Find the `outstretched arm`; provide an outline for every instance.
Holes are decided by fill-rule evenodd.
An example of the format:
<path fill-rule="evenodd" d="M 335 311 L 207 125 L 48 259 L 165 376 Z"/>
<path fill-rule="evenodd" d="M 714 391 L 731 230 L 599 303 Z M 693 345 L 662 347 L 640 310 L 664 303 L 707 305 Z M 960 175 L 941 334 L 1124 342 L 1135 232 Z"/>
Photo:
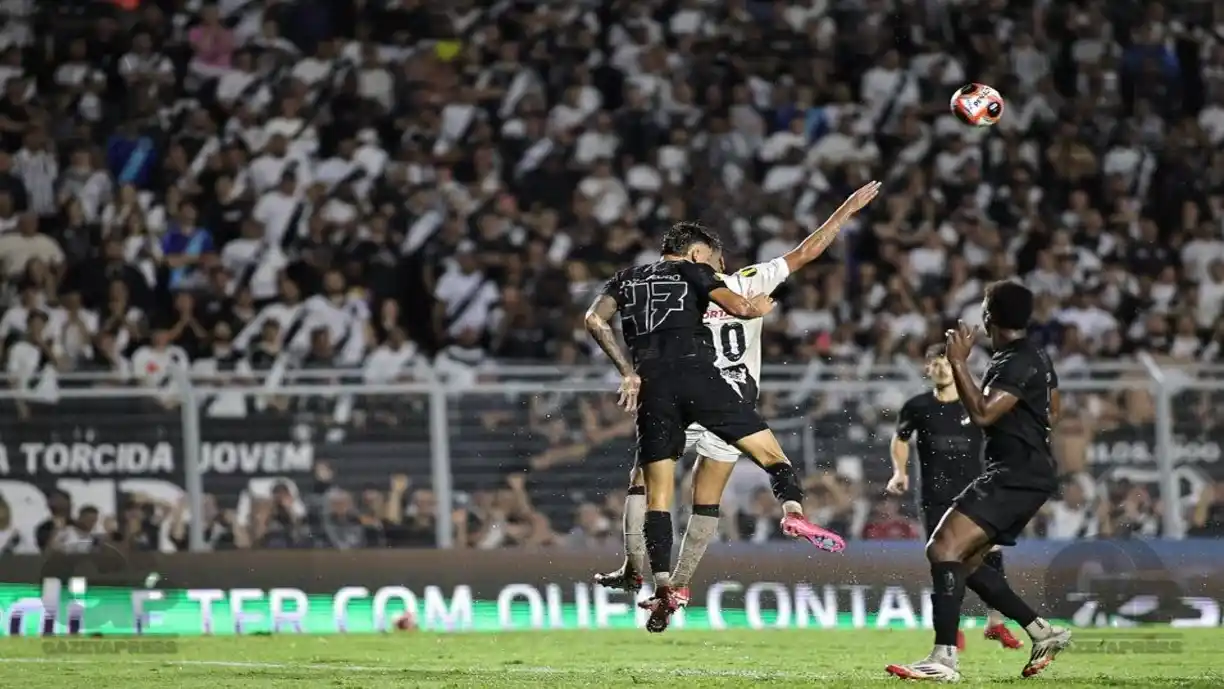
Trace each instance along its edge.
<path fill-rule="evenodd" d="M 857 190 L 818 228 L 814 231 L 795 248 L 783 256 L 791 273 L 793 273 L 815 260 L 825 251 L 838 236 L 844 223 L 851 218 L 875 198 L 881 187 L 881 183 L 873 181 Z"/>
<path fill-rule="evenodd" d="M 612 361 L 621 375 L 626 376 L 632 375 L 634 371 L 633 366 L 617 341 L 610 323 L 611 318 L 617 313 L 618 307 L 614 298 L 606 294 L 599 294 L 585 315 L 585 326 L 588 332 L 604 352 Z"/>

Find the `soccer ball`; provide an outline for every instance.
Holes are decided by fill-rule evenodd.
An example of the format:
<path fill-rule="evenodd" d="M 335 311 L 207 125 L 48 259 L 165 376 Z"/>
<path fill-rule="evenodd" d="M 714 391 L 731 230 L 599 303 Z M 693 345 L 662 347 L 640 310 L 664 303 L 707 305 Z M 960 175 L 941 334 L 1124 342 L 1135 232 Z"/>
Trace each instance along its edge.
<path fill-rule="evenodd" d="M 950 108 L 953 114 L 963 122 L 972 126 L 984 127 L 996 124 L 1001 118 L 1004 111 L 1004 99 L 996 89 L 987 85 L 976 83 L 970 83 L 957 90 L 953 95 L 950 102 Z"/>
<path fill-rule="evenodd" d="M 395 620 L 395 628 L 399 631 L 416 631 L 418 628 L 416 616 L 414 612 L 410 610 L 406 610 L 400 617 Z"/>

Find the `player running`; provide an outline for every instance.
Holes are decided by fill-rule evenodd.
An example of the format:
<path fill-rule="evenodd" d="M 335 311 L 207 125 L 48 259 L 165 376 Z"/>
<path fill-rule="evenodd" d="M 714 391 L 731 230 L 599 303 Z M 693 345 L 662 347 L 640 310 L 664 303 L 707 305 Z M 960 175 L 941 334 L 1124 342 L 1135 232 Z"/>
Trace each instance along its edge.
<path fill-rule="evenodd" d="M 721 497 L 733 469 L 742 452 L 699 424 L 688 427 L 684 452 L 695 447 L 698 456 L 694 471 L 692 510 L 676 564 L 669 581 L 675 607 L 682 607 L 688 598 L 688 583 L 709 544 L 717 535 Z M 872 182 L 855 191 L 826 222 L 786 255 L 721 277 L 732 292 L 748 297 L 771 294 L 789 275 L 817 259 L 836 238 L 845 223 L 875 198 L 882 185 Z M 761 363 L 761 320 L 742 320 L 711 303 L 704 318 L 716 350 L 716 365 L 724 379 L 755 407 Z M 633 471 L 624 510 L 625 561 L 616 572 L 595 575 L 596 583 L 635 594 L 640 588 L 646 565 L 646 550 L 643 534 L 646 509 L 645 486 L 640 466 Z M 801 505 L 784 501 L 783 532 L 790 536 L 805 538 L 820 548 L 834 552 L 844 549 L 844 540 L 836 534 L 805 521 Z M 712 252 L 709 263 L 721 273 L 724 269 L 721 252 Z M 647 609 L 665 611 L 656 596 L 640 604 Z M 665 629 L 666 619 L 654 621 Z M 775 494 L 782 500 L 775 482 Z"/>
<path fill-rule="evenodd" d="M 1057 488 L 1057 469 L 1050 445 L 1050 431 L 1060 412 L 1058 377 L 1045 351 L 1026 337 L 1033 308 L 1033 292 L 1014 282 L 997 282 L 988 287 L 983 304 L 983 322 L 995 352 L 979 390 L 966 363 L 977 332 L 962 323 L 948 332 L 946 354 L 960 400 L 971 422 L 985 430 L 985 471 L 958 496 L 937 526 L 926 547 L 933 580 L 932 602 L 935 637 L 935 648 L 926 659 L 908 665 L 887 665 L 886 672 L 904 679 L 958 681 L 956 639 L 965 588 L 970 587 L 987 605 L 1023 626 L 1033 643 L 1030 658 L 1021 673 L 1025 678 L 1040 673 L 1070 644 L 1071 631 L 1053 626 L 1035 612 L 1011 588 L 999 570 L 980 566 L 993 545 L 1011 546 Z"/>
<path fill-rule="evenodd" d="M 912 397 L 901 408 L 895 434 L 889 447 L 894 472 L 885 489 L 890 494 L 901 497 L 908 489 L 908 466 L 911 444 L 917 445 L 920 482 L 920 509 L 928 538 L 933 534 L 938 524 L 955 499 L 982 471 L 982 430 L 970 422 L 961 405 L 943 345 L 934 345 L 926 351 L 925 374 L 934 385 L 933 390 Z M 1002 614 L 991 609 L 984 635 L 986 639 L 997 641 L 1006 648 L 1017 649 L 1024 645 L 1006 626 Z M 984 564 L 1003 572 L 1002 551 L 996 546 L 985 556 Z M 964 633 L 958 629 L 957 648 L 964 650 Z"/>

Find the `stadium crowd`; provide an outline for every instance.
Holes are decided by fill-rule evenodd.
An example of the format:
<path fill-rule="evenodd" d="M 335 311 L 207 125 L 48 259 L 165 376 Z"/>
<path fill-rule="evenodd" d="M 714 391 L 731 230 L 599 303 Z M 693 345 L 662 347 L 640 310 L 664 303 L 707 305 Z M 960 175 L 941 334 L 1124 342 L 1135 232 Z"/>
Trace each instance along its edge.
<path fill-rule="evenodd" d="M 820 262 L 784 285 L 763 336 L 766 362 L 828 361 L 832 370 L 912 360 L 956 318 L 976 322 L 983 284 L 1017 275 L 1041 295 L 1035 331 L 1067 378 L 1096 360 L 1120 361 L 1142 352 L 1180 364 L 1224 362 L 1224 39 L 1215 2 L 800 0 L 788 3 L 692 0 L 428 3 L 421 0 L 146 1 L 130 12 L 105 2 L 4 0 L 0 36 L 0 349 L 20 419 L 54 415 L 61 390 L 85 371 L 110 384 L 167 388 L 163 406 L 175 406 L 171 370 L 180 365 L 215 383 L 280 379 L 299 371 L 351 371 L 355 379 L 380 384 L 438 374 L 462 384 L 506 362 L 600 363 L 577 323 L 594 292 L 615 268 L 656 258 L 661 230 L 679 219 L 701 219 L 723 232 L 734 266 L 767 260 L 787 251 L 863 181 L 885 179 L 885 192 Z M 484 410 L 480 427 L 520 442 L 498 476 L 467 491 L 455 517 L 464 545 L 585 544 L 615 540 L 629 426 L 593 398 L 554 418 L 546 409 Z M 403 475 L 353 496 L 332 487 L 331 466 L 298 492 L 259 498 L 240 523 L 223 495 L 210 510 L 214 544 L 431 544 L 432 494 Z M 1151 421 L 1133 395 L 1073 395 L 1063 450 L 1069 486 L 1039 529 L 1047 537 L 1158 533 L 1159 498 L 1142 485 L 1097 480 L 1083 450 L 1101 430 Z M 861 477 L 826 470 L 808 475 L 813 514 L 853 538 L 917 538 L 910 510 Z M 853 403 L 818 394 L 802 410 L 770 395 L 768 412 L 888 434 L 896 400 Z M 996 85 L 1009 100 L 1003 122 L 989 129 L 966 128 L 947 113 L 947 95 L 968 80 Z M 749 467 L 725 529 L 729 540 L 775 539 L 771 509 Z M 580 463 L 612 478 L 600 496 L 558 501 L 550 469 Z M 1224 490 L 1208 487 L 1185 512 L 1197 534 L 1224 535 Z M 180 536 L 179 507 L 132 499 L 130 530 L 145 533 L 156 521 Z M 401 423 L 422 410 L 386 409 L 366 400 L 359 411 Z M 1195 426 L 1219 427 L 1206 402 L 1190 405 Z M 250 411 L 241 399 L 209 412 L 240 417 Z M 612 443 L 607 466 L 590 458 Z M 259 413 L 303 413 L 273 404 Z"/>

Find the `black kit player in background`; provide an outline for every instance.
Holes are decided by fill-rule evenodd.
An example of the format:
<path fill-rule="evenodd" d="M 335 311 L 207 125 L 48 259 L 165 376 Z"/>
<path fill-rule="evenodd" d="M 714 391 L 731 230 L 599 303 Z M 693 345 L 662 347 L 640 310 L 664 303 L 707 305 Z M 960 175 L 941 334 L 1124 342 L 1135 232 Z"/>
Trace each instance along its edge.
<path fill-rule="evenodd" d="M 956 498 L 925 546 L 933 580 L 932 609 L 936 644 L 928 658 L 911 664 L 886 666 L 888 673 L 907 679 L 958 681 L 956 639 L 966 585 L 988 605 L 1022 626 L 1030 636 L 1033 651 L 1021 674 L 1026 677 L 1040 673 L 1070 642 L 1070 630 L 1052 626 L 1015 593 L 998 569 L 980 566 L 993 546 L 1011 546 L 1056 490 L 1058 473 L 1050 442 L 1050 431 L 1060 412 L 1057 375 L 1046 352 L 1026 336 L 1034 305 L 1033 292 L 1016 282 L 998 282 L 988 286 L 983 303 L 983 322 L 994 351 L 980 389 L 974 382 L 967 363 L 977 332 L 963 323 L 947 333 L 946 354 L 961 403 L 971 422 L 983 430 L 985 437 L 985 470 Z"/>
<path fill-rule="evenodd" d="M 927 537 L 931 536 L 957 496 L 982 473 L 983 432 L 966 415 L 955 386 L 945 345 L 932 345 L 925 354 L 925 375 L 933 384 L 933 389 L 910 398 L 901 408 L 895 434 L 890 445 L 893 473 L 885 491 L 894 496 L 904 496 L 909 486 L 908 464 L 912 442 L 918 451 L 920 489 L 919 506 Z M 991 609 L 983 636 L 1010 649 L 1020 649 L 1024 644 L 1006 627 L 1004 615 Z M 1003 572 L 1002 550 L 996 546 L 985 557 L 984 564 Z M 964 633 L 958 630 L 957 648 L 964 650 Z"/>
<path fill-rule="evenodd" d="M 803 492 L 796 474 L 772 432 L 756 410 L 755 399 L 745 399 L 717 370 L 713 338 L 703 319 L 711 300 L 737 319 L 757 319 L 773 309 L 773 300 L 765 294 L 747 298 L 731 291 L 708 263 L 721 251 L 721 242 L 711 231 L 697 223 L 677 223 L 663 236 L 661 261 L 620 271 L 609 280 L 586 314 L 585 327 L 622 374 L 619 404 L 628 411 L 636 411 L 637 455 L 634 471 L 642 474 L 647 505 L 643 531 L 646 553 L 654 577 L 655 595 L 640 605 L 652 611 L 646 627 L 651 632 L 664 632 L 673 613 L 688 603 L 688 587 L 671 587 L 673 532 L 671 513 L 675 489 L 676 463 L 686 446 L 686 428 L 695 423 L 746 453 L 770 474 L 772 490 L 783 506 L 782 532 L 816 542 L 827 532 L 811 523 L 802 515 Z M 632 361 L 621 351 L 609 321 L 618 313 Z M 716 510 L 718 505 L 693 507 Z"/>

